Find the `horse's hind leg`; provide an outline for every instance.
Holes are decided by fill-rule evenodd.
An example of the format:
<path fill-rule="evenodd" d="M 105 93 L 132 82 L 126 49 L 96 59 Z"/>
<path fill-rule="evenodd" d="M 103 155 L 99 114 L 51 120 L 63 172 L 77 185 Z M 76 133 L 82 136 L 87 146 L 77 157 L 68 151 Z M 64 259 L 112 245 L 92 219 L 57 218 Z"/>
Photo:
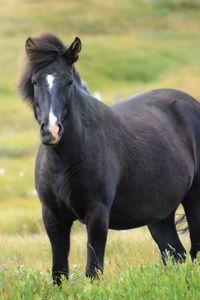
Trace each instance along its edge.
<path fill-rule="evenodd" d="M 198 187 L 196 186 L 194 184 L 184 202 L 182 203 L 184 208 L 187 219 L 189 230 L 191 242 L 191 247 L 190 254 L 193 261 L 196 258 L 197 254 L 200 250 L 200 186 Z"/>
<path fill-rule="evenodd" d="M 167 258 L 168 255 L 172 257 L 174 262 L 185 262 L 186 252 L 179 238 L 175 225 L 175 212 L 174 212 L 166 218 L 156 223 L 149 225 L 148 227 L 153 238 L 157 244 L 161 253 L 162 259 L 164 264 L 166 264 Z"/>

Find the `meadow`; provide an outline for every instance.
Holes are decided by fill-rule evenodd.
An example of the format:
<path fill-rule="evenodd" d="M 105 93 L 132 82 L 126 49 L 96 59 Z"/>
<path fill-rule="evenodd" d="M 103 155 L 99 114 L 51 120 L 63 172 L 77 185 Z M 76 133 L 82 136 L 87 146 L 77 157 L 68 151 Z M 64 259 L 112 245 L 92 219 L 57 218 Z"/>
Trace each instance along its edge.
<path fill-rule="evenodd" d="M 82 39 L 83 47 L 77 66 L 83 80 L 86 81 L 91 92 L 100 91 L 104 103 L 111 104 L 134 93 L 155 88 L 169 87 L 183 90 L 200 100 L 200 55 L 199 14 L 200 4 L 199 0 L 127 0 L 123 1 L 117 0 L 102 1 L 96 0 L 56 1 L 0 0 L 0 153 L 0 299 L 161 299 L 200 299 L 200 267 L 198 261 L 192 265 L 188 256 L 186 265 L 173 265 L 170 261 L 166 269 L 162 266 L 158 250 L 146 228 L 119 232 L 110 231 L 106 251 L 104 276 L 94 283 L 84 277 L 84 272 L 86 253 L 86 236 L 84 226 L 76 223 L 72 231 L 70 261 L 70 280 L 63 283 L 63 288 L 53 287 L 50 278 L 51 256 L 50 246 L 41 221 L 41 208 L 34 187 L 34 160 L 39 142 L 39 131 L 30 108 L 21 100 L 17 90 L 17 83 L 23 67 L 25 55 L 24 44 L 27 37 L 37 35 L 42 32 L 53 32 L 61 37 L 68 45 L 77 34 Z M 189 239 L 187 234 L 180 237 L 189 250 Z"/>

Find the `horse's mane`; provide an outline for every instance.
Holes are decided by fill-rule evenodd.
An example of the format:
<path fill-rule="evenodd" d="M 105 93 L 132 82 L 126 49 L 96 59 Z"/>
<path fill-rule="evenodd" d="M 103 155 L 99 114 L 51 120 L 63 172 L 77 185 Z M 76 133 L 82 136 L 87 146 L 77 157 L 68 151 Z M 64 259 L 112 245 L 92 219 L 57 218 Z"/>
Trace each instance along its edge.
<path fill-rule="evenodd" d="M 32 105 L 34 97 L 34 93 L 33 86 L 31 80 L 33 73 L 50 64 L 58 58 L 63 56 L 67 49 L 67 48 L 60 39 L 53 34 L 49 33 L 45 33 L 35 38 L 29 38 L 26 43 L 26 49 L 28 58 L 23 72 L 19 82 L 19 90 L 25 100 L 28 100 Z M 81 80 L 79 75 L 72 65 L 72 71 L 77 83 L 81 85 Z"/>

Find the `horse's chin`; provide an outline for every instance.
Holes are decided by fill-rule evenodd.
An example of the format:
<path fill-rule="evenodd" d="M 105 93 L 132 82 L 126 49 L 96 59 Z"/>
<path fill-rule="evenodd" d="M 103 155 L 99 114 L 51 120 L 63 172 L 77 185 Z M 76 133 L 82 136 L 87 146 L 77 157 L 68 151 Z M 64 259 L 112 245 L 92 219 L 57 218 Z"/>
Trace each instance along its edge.
<path fill-rule="evenodd" d="M 42 144 L 49 147 L 53 147 L 54 145 L 54 147 L 58 145 L 59 141 L 57 142 L 46 143 L 48 142 L 42 142 Z"/>
<path fill-rule="evenodd" d="M 49 138 L 51 137 L 41 137 L 41 141 L 43 145 L 48 146 L 54 146 L 58 145 L 58 144 L 60 141 L 61 137 L 60 137 L 57 139 L 56 139 L 53 137 Z"/>

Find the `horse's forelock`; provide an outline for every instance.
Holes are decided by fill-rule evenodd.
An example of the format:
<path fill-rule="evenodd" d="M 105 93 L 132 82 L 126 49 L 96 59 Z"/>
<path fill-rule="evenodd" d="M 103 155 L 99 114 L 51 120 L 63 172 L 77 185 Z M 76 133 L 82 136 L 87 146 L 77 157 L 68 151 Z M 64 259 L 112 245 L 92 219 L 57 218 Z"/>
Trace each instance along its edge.
<path fill-rule="evenodd" d="M 39 69 L 49 64 L 55 60 L 57 56 L 62 56 L 66 50 L 66 48 L 62 41 L 54 35 L 52 34 L 44 34 L 36 38 L 31 38 L 31 43 L 26 44 L 26 48 L 28 59 L 28 60 L 33 70 L 34 71 Z"/>
<path fill-rule="evenodd" d="M 58 56 L 62 56 L 66 50 L 66 47 L 60 39 L 54 35 L 49 33 L 47 33 L 35 38 L 29 38 L 26 43 L 27 60 L 25 68 L 20 80 L 19 85 L 19 90 L 24 99 L 32 103 L 33 101 L 33 87 L 31 81 L 32 74 L 42 68 L 48 65 L 54 61 Z"/>

